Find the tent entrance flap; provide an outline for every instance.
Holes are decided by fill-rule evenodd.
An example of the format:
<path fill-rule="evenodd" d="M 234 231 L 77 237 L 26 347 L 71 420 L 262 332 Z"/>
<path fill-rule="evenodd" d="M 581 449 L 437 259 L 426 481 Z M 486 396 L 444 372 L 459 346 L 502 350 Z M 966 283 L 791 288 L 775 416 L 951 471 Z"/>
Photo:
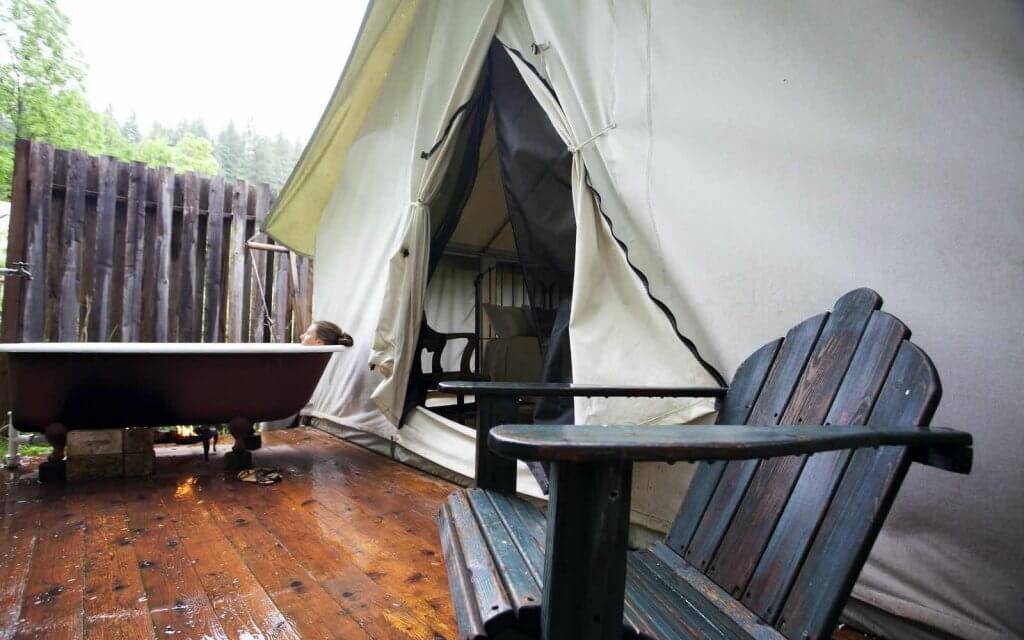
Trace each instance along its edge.
<path fill-rule="evenodd" d="M 408 388 L 406 411 L 425 402 L 438 381 L 457 372 L 471 377 L 513 381 L 571 381 L 572 371 L 568 340 L 568 311 L 572 292 L 576 231 L 571 188 L 571 156 L 500 42 L 493 42 L 472 104 L 467 106 L 459 130 L 447 134 L 456 137 L 455 152 L 438 199 L 431 203 L 431 267 L 420 347 Z M 572 420 L 572 402 L 550 398 L 536 405 L 537 420 L 562 422 Z M 448 345 L 438 336 L 475 334 L 472 370 L 457 370 L 462 360 L 456 350 L 470 348 L 464 343 Z M 440 358 L 445 371 L 434 371 L 432 353 L 439 340 L 446 353 Z M 517 327 L 511 316 L 527 316 L 525 325 Z"/>

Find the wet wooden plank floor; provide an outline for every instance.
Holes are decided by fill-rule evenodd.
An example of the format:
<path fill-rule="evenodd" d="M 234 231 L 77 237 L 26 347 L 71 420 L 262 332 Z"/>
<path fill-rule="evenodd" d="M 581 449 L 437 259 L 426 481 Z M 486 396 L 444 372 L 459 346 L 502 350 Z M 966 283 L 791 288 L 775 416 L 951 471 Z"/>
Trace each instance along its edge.
<path fill-rule="evenodd" d="M 0 560 L 0 638 L 308 638 L 453 640 L 457 637 L 440 547 L 433 516 L 453 485 L 311 429 L 297 429 L 264 434 L 264 448 L 254 454 L 257 465 L 281 468 L 286 475 L 282 483 L 263 488 L 225 478 L 222 469 L 223 444 L 209 463 L 204 463 L 198 446 L 161 448 L 154 478 L 77 483 L 62 488 L 44 487 L 4 473 Z"/>
<path fill-rule="evenodd" d="M 256 465 L 280 468 L 286 476 L 281 484 L 263 487 L 238 482 L 222 473 L 223 444 L 208 464 L 202 460 L 200 446 L 159 448 L 156 476 L 149 478 L 89 482 L 48 488 L 0 470 L 3 512 L 0 530 L 0 638 L 181 639 L 338 638 L 348 640 L 381 639 L 453 640 L 457 638 L 442 555 L 433 517 L 453 485 L 309 428 L 264 433 L 264 447 L 255 454 Z M 836 631 L 836 640 L 860 640 L 864 636 L 848 631 Z"/>

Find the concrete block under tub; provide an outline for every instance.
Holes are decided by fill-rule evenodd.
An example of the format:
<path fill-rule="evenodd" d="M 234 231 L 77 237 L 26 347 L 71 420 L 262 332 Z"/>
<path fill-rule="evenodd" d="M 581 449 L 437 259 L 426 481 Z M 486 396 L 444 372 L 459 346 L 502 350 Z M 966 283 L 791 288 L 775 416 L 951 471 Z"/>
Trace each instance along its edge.
<path fill-rule="evenodd" d="M 129 453 L 124 453 L 124 477 L 139 477 L 152 475 L 155 468 L 155 453 L 151 449 L 149 452 Z"/>
<path fill-rule="evenodd" d="M 66 451 L 68 458 L 85 455 L 121 454 L 123 450 L 123 429 L 104 429 L 102 430 L 73 430 L 68 433 Z"/>
<path fill-rule="evenodd" d="M 127 454 L 136 454 L 150 452 L 154 451 L 154 434 L 153 429 L 142 427 L 130 427 L 123 430 L 123 451 Z"/>
<path fill-rule="evenodd" d="M 66 477 L 68 482 L 123 477 L 125 469 L 125 457 L 122 452 L 115 453 L 83 454 L 68 457 L 66 463 Z"/>

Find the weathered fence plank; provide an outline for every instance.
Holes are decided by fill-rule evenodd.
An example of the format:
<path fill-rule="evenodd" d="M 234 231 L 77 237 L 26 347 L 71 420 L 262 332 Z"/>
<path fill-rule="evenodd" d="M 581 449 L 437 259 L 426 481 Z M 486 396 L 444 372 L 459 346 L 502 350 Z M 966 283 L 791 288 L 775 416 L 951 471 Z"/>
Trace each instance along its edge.
<path fill-rule="evenodd" d="M 146 166 L 140 162 L 132 162 L 129 169 L 125 231 L 123 305 L 121 322 L 122 328 L 122 340 L 128 342 L 141 340 L 142 282 L 144 261 L 145 239 Z"/>
<path fill-rule="evenodd" d="M 95 242 L 88 324 L 88 336 L 90 341 L 108 341 L 111 336 L 111 314 L 114 243 L 115 207 L 118 166 L 116 160 L 108 156 L 99 157 L 97 209 Z"/>
<path fill-rule="evenodd" d="M 113 271 L 111 285 L 111 306 L 109 315 L 112 328 L 108 338 L 112 341 L 124 342 L 122 320 L 124 309 L 125 257 L 127 212 L 127 193 L 130 174 L 130 163 L 117 161 L 117 176 L 116 185 L 113 266 Z"/>
<path fill-rule="evenodd" d="M 228 316 L 226 342 L 242 342 L 246 334 L 243 310 L 246 304 L 245 293 L 245 249 L 248 201 L 248 184 L 244 181 L 236 179 L 232 194 L 232 209 L 230 241 L 230 268 L 228 295 Z"/>
<path fill-rule="evenodd" d="M 179 326 L 178 337 L 179 341 L 198 341 L 196 328 L 197 280 L 197 251 L 199 216 L 199 202 L 200 188 L 198 175 L 192 171 L 183 176 L 182 238 L 179 258 L 180 270 L 180 299 L 178 308 Z"/>
<path fill-rule="evenodd" d="M 33 145 L 30 155 L 29 194 L 30 199 L 26 232 L 26 248 L 25 252 L 33 277 L 27 284 L 23 303 L 24 315 L 22 336 L 25 341 L 42 341 L 44 336 L 47 289 L 47 238 L 49 223 L 54 156 L 52 148 L 47 145 Z"/>
<path fill-rule="evenodd" d="M 221 284 L 221 275 L 223 240 L 224 188 L 224 178 L 216 177 L 210 180 L 208 213 L 206 229 L 206 259 L 204 289 L 205 293 L 204 301 L 203 342 L 220 342 Z"/>
<path fill-rule="evenodd" d="M 28 218 L 29 194 L 29 163 L 31 144 L 29 140 L 17 140 L 15 144 L 14 157 L 14 169 L 12 178 L 12 200 L 8 226 L 7 266 L 13 268 L 16 262 L 26 262 L 26 226 Z M 25 283 L 22 278 L 7 278 L 4 284 L 3 305 L 2 337 L 5 342 L 20 341 L 22 337 L 23 317 L 23 306 Z"/>
<path fill-rule="evenodd" d="M 69 155 L 66 177 L 66 185 L 64 215 L 62 223 L 61 240 L 63 251 L 63 265 L 61 281 L 62 298 L 58 317 L 57 340 L 67 342 L 79 340 L 80 300 L 79 296 L 80 282 L 80 265 L 82 260 L 86 202 L 86 185 L 88 165 L 88 158 L 83 151 L 72 151 Z"/>
<path fill-rule="evenodd" d="M 268 257 L 265 251 L 253 251 L 253 265 L 254 279 L 251 291 L 250 318 L 250 342 L 265 342 L 269 317 L 267 313 L 271 300 L 269 296 L 270 290 L 270 284 L 268 280 Z M 269 212 L 272 201 L 272 193 L 269 185 L 258 185 L 256 189 L 255 222 L 255 233 L 259 231 Z"/>
<path fill-rule="evenodd" d="M 168 338 L 171 248 L 172 214 L 174 175 L 170 168 L 160 168 L 159 175 L 156 214 L 156 230 L 154 252 L 154 257 L 156 264 L 154 342 L 166 342 Z"/>
<path fill-rule="evenodd" d="M 310 323 L 310 310 L 307 305 L 308 287 L 308 259 L 294 252 L 288 252 L 291 283 L 293 314 L 294 322 L 299 332 L 303 331 Z"/>
<path fill-rule="evenodd" d="M 50 214 L 46 233 L 47 253 L 46 276 L 47 284 L 46 307 L 46 319 L 44 323 L 44 340 L 52 341 L 57 339 L 59 313 L 61 309 L 63 264 L 62 224 L 65 205 L 65 192 L 53 189 L 50 205 Z M 69 159 L 69 152 L 65 150 L 54 150 L 53 184 L 65 183 Z"/>
<path fill-rule="evenodd" d="M 290 300 L 289 291 L 289 254 L 284 252 L 274 252 L 274 269 L 272 317 L 273 321 L 273 341 L 280 343 L 288 341 L 288 325 Z"/>

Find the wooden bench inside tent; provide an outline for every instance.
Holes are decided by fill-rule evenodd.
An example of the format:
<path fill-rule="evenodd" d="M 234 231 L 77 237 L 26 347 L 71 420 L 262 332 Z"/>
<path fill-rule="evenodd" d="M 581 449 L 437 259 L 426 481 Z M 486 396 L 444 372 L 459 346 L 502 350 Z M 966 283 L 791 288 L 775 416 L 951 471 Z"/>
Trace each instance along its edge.
<path fill-rule="evenodd" d="M 881 309 L 882 299 L 870 289 L 857 289 L 839 299 L 833 311 L 809 318 L 743 361 L 728 389 L 597 388 L 578 385 L 528 386 L 448 383 L 448 391 L 475 394 L 480 404 L 477 487 L 452 494 L 438 516 L 453 601 L 462 639 L 494 637 L 508 630 L 558 640 L 577 638 L 745 638 L 798 640 L 828 638 L 912 461 L 967 474 L 972 463 L 970 434 L 928 427 L 941 395 L 940 379 L 928 356 L 911 341 L 908 327 Z M 582 396 L 703 395 L 722 398 L 716 426 L 500 426 L 503 407 L 517 394 Z M 665 541 L 647 550 L 627 551 L 632 463 L 640 461 L 702 461 Z M 551 463 L 551 490 L 547 514 L 514 495 L 514 458 Z"/>

